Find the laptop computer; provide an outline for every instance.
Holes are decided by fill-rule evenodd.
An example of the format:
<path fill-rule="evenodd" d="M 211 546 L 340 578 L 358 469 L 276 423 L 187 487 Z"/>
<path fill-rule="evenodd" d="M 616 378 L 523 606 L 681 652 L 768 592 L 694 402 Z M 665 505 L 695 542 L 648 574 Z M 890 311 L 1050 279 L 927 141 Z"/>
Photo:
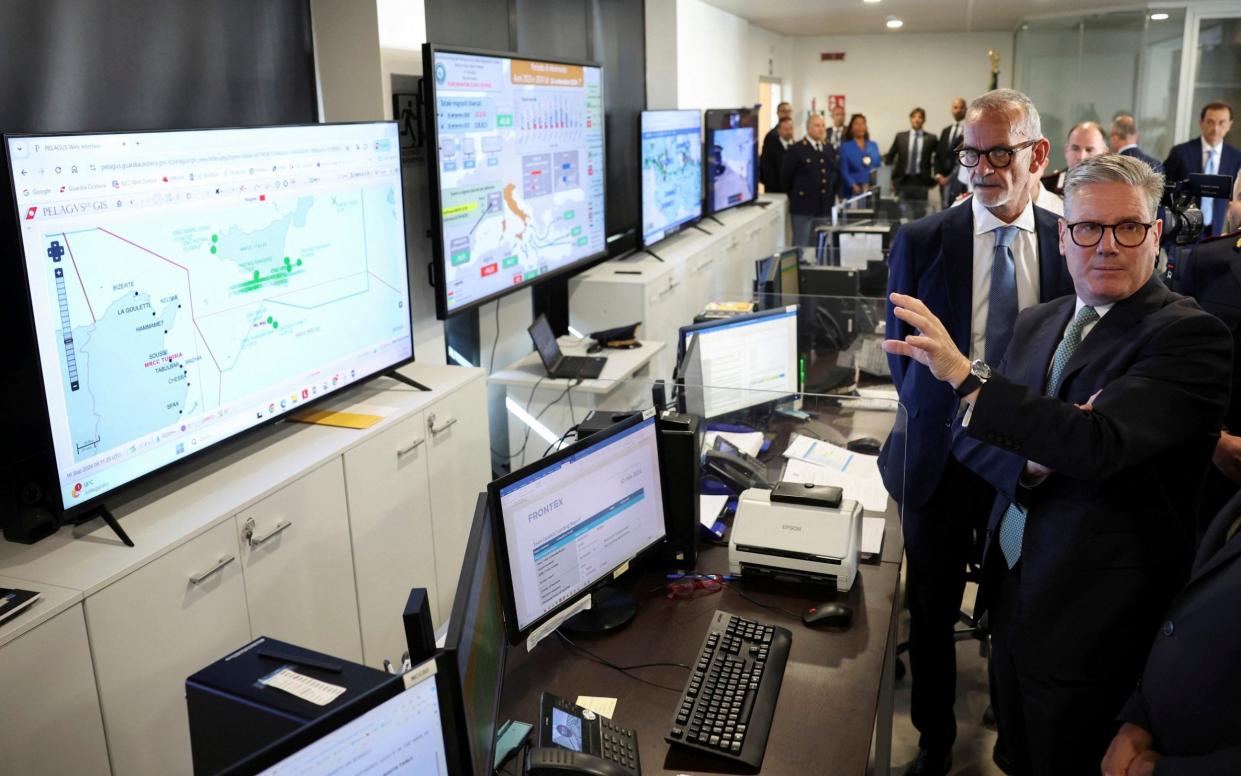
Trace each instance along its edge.
<path fill-rule="evenodd" d="M 528 329 L 528 331 L 550 377 L 560 379 L 593 379 L 599 376 L 606 362 L 606 357 L 566 356 L 561 352 L 556 338 L 545 315 L 540 315 Z"/>

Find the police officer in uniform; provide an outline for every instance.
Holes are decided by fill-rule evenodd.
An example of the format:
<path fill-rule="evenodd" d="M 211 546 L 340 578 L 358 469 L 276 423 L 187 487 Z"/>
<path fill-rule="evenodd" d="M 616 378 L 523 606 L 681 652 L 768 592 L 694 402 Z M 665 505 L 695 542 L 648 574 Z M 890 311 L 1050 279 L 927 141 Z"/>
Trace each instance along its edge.
<path fill-rule="evenodd" d="M 789 208 L 792 218 L 793 240 L 795 246 L 811 245 L 811 229 L 814 219 L 829 217 L 837 186 L 838 162 L 836 152 L 827 140 L 826 124 L 823 116 L 813 115 L 806 121 L 807 136 L 788 149 L 783 159 L 781 171 L 781 184 L 789 199 Z"/>

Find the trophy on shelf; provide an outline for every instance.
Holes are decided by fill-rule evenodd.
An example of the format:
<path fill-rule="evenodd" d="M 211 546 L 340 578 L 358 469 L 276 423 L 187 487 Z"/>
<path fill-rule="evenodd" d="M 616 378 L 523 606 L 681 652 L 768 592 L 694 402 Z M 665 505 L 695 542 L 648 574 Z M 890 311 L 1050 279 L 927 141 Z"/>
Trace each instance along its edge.
<path fill-rule="evenodd" d="M 989 49 L 987 53 L 990 63 L 990 90 L 998 89 L 998 80 L 1000 56 L 995 49 Z"/>

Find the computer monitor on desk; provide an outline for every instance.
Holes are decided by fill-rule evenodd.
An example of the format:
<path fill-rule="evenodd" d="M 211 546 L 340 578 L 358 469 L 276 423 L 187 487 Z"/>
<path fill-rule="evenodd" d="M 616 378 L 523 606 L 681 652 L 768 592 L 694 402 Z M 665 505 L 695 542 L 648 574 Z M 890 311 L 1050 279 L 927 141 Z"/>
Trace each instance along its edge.
<path fill-rule="evenodd" d="M 760 308 L 766 310 L 794 303 L 799 292 L 799 268 L 802 258 L 802 248 L 793 247 L 756 261 L 756 275 L 755 292 Z"/>
<path fill-rule="evenodd" d="M 496 725 L 507 655 L 503 613 L 503 601 L 487 494 L 479 493 L 476 507 L 448 626 L 444 649 L 455 672 L 462 700 L 460 726 L 464 731 L 474 776 L 489 776 L 493 773 Z"/>
<path fill-rule="evenodd" d="M 456 721 L 456 700 L 449 683 L 441 680 L 443 672 L 452 670 L 443 654 L 416 667 L 403 677 L 392 677 L 392 681 L 283 738 L 223 772 L 227 776 L 258 774 L 265 776 L 351 776 L 374 773 L 409 772 L 439 776 L 462 774 L 463 753 Z"/>
<path fill-rule="evenodd" d="M 683 376 L 682 394 L 691 397 L 701 395 L 702 407 L 684 406 L 682 410 L 709 419 L 794 395 L 799 392 L 797 331 L 798 305 L 790 306 L 681 327 L 678 341 L 678 374 Z M 691 347 L 698 351 L 691 359 Z"/>
<path fill-rule="evenodd" d="M 654 410 L 649 410 L 614 425 L 488 485 L 507 631 L 511 644 L 537 633 L 543 636 L 546 627 L 591 594 L 591 607 L 566 624 L 571 630 L 606 631 L 626 625 L 637 612 L 634 599 L 602 589 L 616 571 L 661 542 L 666 534 Z"/>

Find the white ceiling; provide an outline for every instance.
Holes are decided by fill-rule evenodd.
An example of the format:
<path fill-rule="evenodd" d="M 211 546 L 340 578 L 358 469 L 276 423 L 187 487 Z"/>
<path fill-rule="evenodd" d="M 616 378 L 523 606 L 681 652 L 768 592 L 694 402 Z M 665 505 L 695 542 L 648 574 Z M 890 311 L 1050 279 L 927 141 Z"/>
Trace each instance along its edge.
<path fill-rule="evenodd" d="M 1135 9 L 1135 2 L 1123 0 L 883 0 L 877 3 L 865 3 L 861 0 L 702 0 L 708 4 L 743 18 L 763 28 L 786 35 L 807 36 L 863 34 L 894 34 L 1014 30 L 1022 18 L 1113 9 Z M 888 16 L 896 16 L 905 23 L 899 30 L 887 30 L 884 23 Z"/>

